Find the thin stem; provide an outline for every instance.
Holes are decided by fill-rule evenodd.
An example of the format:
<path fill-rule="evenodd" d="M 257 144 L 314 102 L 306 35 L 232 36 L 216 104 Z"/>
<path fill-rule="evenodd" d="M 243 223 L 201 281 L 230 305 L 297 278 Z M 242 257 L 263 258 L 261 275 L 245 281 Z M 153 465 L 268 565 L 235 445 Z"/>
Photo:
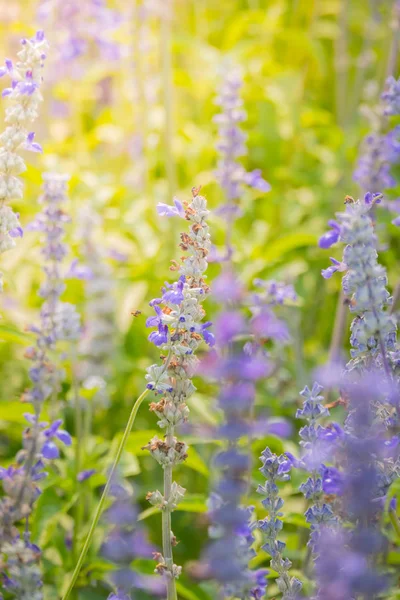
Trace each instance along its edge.
<path fill-rule="evenodd" d="M 87 536 L 66 592 L 61 600 L 67 600 L 76 582 L 88 551 L 96 528 L 103 510 L 104 505 L 116 470 L 125 447 L 139 409 L 143 401 L 148 394 L 150 390 L 146 388 L 135 402 L 132 409 L 122 438 L 120 443 L 110 472 L 104 489 L 97 507 Z"/>
<path fill-rule="evenodd" d="M 171 509 L 169 507 L 162 511 L 162 538 L 164 559 L 167 569 L 167 600 L 177 600 L 177 596 L 175 578 L 173 575 L 173 557 L 172 542 L 171 538 L 172 534 L 171 527 Z M 165 467 L 164 472 L 164 497 L 167 502 L 171 494 L 173 470 L 173 466 L 172 464 Z M 173 439 L 174 429 L 172 425 L 167 429 L 166 442 L 169 445 L 173 445 Z"/>
<path fill-rule="evenodd" d="M 393 17 L 392 28 L 393 34 L 389 52 L 386 74 L 387 77 L 394 76 L 397 67 L 397 63 L 399 46 L 400 24 L 400 12 L 398 7 L 398 3 L 395 1 L 393 4 Z"/>
<path fill-rule="evenodd" d="M 76 500 L 72 551 L 75 562 L 77 557 L 78 543 L 78 537 L 81 530 L 81 525 L 83 518 L 83 510 L 84 506 L 81 495 L 82 487 L 79 483 L 78 476 L 81 470 L 82 464 L 83 435 L 81 398 L 80 397 L 78 380 L 76 374 L 76 366 L 72 363 L 72 385 L 74 397 L 75 434 L 75 489 L 77 498 Z"/>
<path fill-rule="evenodd" d="M 338 300 L 337 305 L 335 319 L 333 332 L 329 355 L 329 363 L 333 363 L 337 361 L 340 357 L 340 352 L 343 344 L 343 340 L 347 318 L 347 308 L 345 304 L 345 299 L 344 294 L 342 289 L 338 296 Z"/>

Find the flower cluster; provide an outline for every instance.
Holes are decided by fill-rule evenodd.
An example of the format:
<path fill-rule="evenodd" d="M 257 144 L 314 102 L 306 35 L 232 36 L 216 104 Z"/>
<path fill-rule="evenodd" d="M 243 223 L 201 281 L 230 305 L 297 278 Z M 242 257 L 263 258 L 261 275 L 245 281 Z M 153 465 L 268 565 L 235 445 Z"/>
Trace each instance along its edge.
<path fill-rule="evenodd" d="M 102 59 L 115 60 L 119 58 L 121 54 L 120 46 L 113 38 L 113 33 L 119 26 L 121 22 L 121 14 L 107 7 L 105 0 L 89 0 L 85 3 L 74 0 L 67 2 L 60 0 L 41 0 L 38 11 L 38 19 L 48 25 L 57 24 L 57 38 L 53 42 L 58 55 L 57 68 L 59 72 L 59 62 L 66 66 L 88 52 L 92 43 L 99 49 Z M 57 72 L 53 75 L 57 78 Z"/>
<path fill-rule="evenodd" d="M 386 84 L 386 88 L 381 97 L 384 105 L 384 111 L 386 115 L 394 116 L 400 114 L 400 78 L 398 81 L 392 76 L 387 79 Z"/>
<path fill-rule="evenodd" d="M 284 455 L 278 456 L 272 453 L 269 448 L 266 448 L 261 455 L 262 466 L 260 470 L 267 480 L 265 486 L 259 486 L 257 491 L 264 496 L 262 503 L 269 513 L 267 517 L 257 522 L 257 526 L 264 534 L 266 538 L 266 542 L 262 547 L 271 557 L 271 568 L 278 573 L 279 577 L 276 581 L 283 599 L 287 600 L 291 599 L 295 600 L 302 587 L 301 581 L 294 577 L 290 577 L 289 572 L 291 565 L 291 561 L 283 556 L 283 552 L 285 548 L 285 543 L 277 539 L 284 524 L 280 518 L 282 514 L 281 510 L 284 503 L 283 499 L 279 495 L 279 490 L 278 483 L 289 481 L 292 464 L 288 457 Z"/>
<path fill-rule="evenodd" d="M 324 600 L 336 599 L 343 600 L 360 596 L 375 597 L 384 590 L 388 582 L 377 566 L 377 558 L 383 548 L 383 538 L 378 526 L 378 515 L 384 503 L 381 498 L 383 481 L 381 470 L 387 454 L 384 450 L 387 445 L 382 436 L 382 430 L 375 424 L 372 408 L 377 389 L 376 373 L 373 378 L 365 376 L 355 382 L 344 381 L 343 384 L 349 404 L 350 412 L 345 425 L 345 429 L 333 457 L 341 470 L 331 468 L 329 490 L 340 497 L 339 512 L 343 524 L 337 523 L 335 527 L 321 525 L 317 542 L 316 577 L 318 597 Z"/>
<path fill-rule="evenodd" d="M 381 194 L 367 193 L 363 200 L 352 201 L 346 205 L 346 211 L 338 214 L 338 222 L 332 222 L 332 230 L 320 238 L 320 247 L 328 248 L 339 240 L 346 244 L 342 262 L 331 259 L 333 265 L 321 273 L 328 279 L 335 271 L 346 271 L 342 284 L 344 294 L 349 300 L 350 311 L 357 314 L 351 325 L 351 354 L 356 363 L 369 357 L 384 364 L 389 372 L 388 357 L 389 352 L 395 349 L 396 335 L 396 326 L 393 318 L 386 309 L 390 301 L 390 297 L 386 288 L 387 278 L 385 269 L 378 263 L 376 247 L 377 243 L 372 214 L 373 206 L 380 202 Z"/>
<path fill-rule="evenodd" d="M 248 511 L 242 504 L 242 497 L 246 492 L 251 464 L 249 453 L 239 441 L 252 433 L 250 418 L 255 398 L 255 383 L 270 373 L 271 364 L 258 340 L 244 344 L 238 340 L 242 337 L 251 335 L 251 323 L 244 318 L 241 310 L 245 293 L 237 279 L 230 270 L 225 269 L 215 283 L 215 295 L 224 305 L 224 310 L 218 315 L 215 326 L 218 351 L 208 356 L 203 365 L 203 370 L 219 382 L 223 381 L 218 398 L 218 407 L 222 413 L 222 422 L 215 432 L 216 439 L 223 440 L 226 447 L 215 456 L 214 464 L 218 472 L 218 478 L 209 502 L 209 516 L 211 523 L 212 541 L 205 556 L 211 576 L 220 584 L 224 597 L 253 598 L 260 597 L 261 590 L 265 584 L 265 571 L 253 571 L 249 569 L 249 561 L 254 554 L 251 548 L 251 525 Z"/>
<path fill-rule="evenodd" d="M 388 117 L 400 115 L 400 106 L 399 97 L 400 81 L 390 76 L 386 82 L 386 88 L 381 96 L 381 100 L 376 109 L 377 116 L 373 114 L 371 121 L 371 133 L 366 136 L 361 147 L 361 153 L 354 174 L 354 179 L 360 186 L 364 192 L 377 193 L 395 187 L 396 181 L 392 168 L 400 163 L 400 127 L 388 128 Z M 394 225 L 400 225 L 400 216 L 393 220 Z"/>
<path fill-rule="evenodd" d="M 0 254 L 15 246 L 15 238 L 23 236 L 23 232 L 19 220 L 19 215 L 14 212 L 7 202 L 13 199 L 20 199 L 23 195 L 23 184 L 19 176 L 27 169 L 20 155 L 22 149 L 35 152 L 42 152 L 41 146 L 34 141 L 34 133 L 29 131 L 30 125 L 38 117 L 38 107 L 42 99 L 40 88 L 42 80 L 42 69 L 48 46 L 47 42 L 42 31 L 38 31 L 33 39 L 22 39 L 22 48 L 18 54 L 18 60 L 15 65 L 11 60 L 5 60 L 5 67 L 0 68 L 0 78 L 7 74 L 11 80 L 11 86 L 3 90 L 2 95 L 10 101 L 7 107 L 5 120 L 7 127 L 0 137 Z"/>
<path fill-rule="evenodd" d="M 319 424 L 319 420 L 329 415 L 329 411 L 322 404 L 323 398 L 320 394 L 323 388 L 318 383 L 314 383 L 311 390 L 307 386 L 299 393 L 305 398 L 302 409 L 297 410 L 296 417 L 308 421 L 307 425 L 302 427 L 299 433 L 301 440 L 300 444 L 304 451 L 300 466 L 310 473 L 307 481 L 300 486 L 300 490 L 311 504 L 305 514 L 307 522 L 311 525 L 311 532 L 309 546 L 315 551 L 322 525 L 325 531 L 326 526 L 336 524 L 337 520 L 333 513 L 332 508 L 322 500 L 324 492 L 328 492 L 329 485 L 332 481 L 332 471 L 323 464 L 330 454 L 337 433 L 335 429 L 324 427 Z"/>
<path fill-rule="evenodd" d="M 235 542 L 233 547 L 226 547 L 229 558 L 222 559 L 222 551 L 221 536 L 226 539 L 226 528 L 228 524 L 229 515 L 227 515 L 223 526 L 221 520 L 215 519 L 215 515 L 231 508 L 225 504 L 222 496 L 213 492 L 208 499 L 208 506 L 209 514 L 213 521 L 209 528 L 209 537 L 214 541 L 209 550 L 207 558 L 206 573 L 214 577 L 222 585 L 221 592 L 223 598 L 235 597 L 244 600 L 250 599 L 259 600 L 264 597 L 267 586 L 267 578 L 268 572 L 265 568 L 252 571 L 248 568 L 250 560 L 256 556 L 253 532 L 255 524 L 253 519 L 254 507 L 239 507 L 239 512 L 236 513 L 234 527 L 235 525 L 236 537 L 231 539 L 230 542 Z M 223 560 L 214 564 L 211 560 Z"/>
<path fill-rule="evenodd" d="M 246 118 L 246 113 L 243 108 L 243 103 L 239 94 L 243 81 L 238 68 L 230 67 L 226 69 L 216 102 L 223 112 L 213 117 L 218 126 L 219 139 L 217 147 L 220 157 L 218 163 L 216 175 L 218 182 L 225 193 L 227 202 L 219 209 L 219 213 L 225 216 L 229 222 L 241 214 L 238 204 L 244 184 L 264 192 L 269 192 L 270 186 L 262 177 L 260 169 L 248 173 L 237 159 L 246 154 L 246 136 L 241 129 L 240 125 Z"/>
<path fill-rule="evenodd" d="M 392 167 L 400 162 L 400 128 L 397 127 L 387 134 L 373 133 L 369 134 L 365 139 L 362 146 L 362 153 L 358 161 L 354 174 L 354 179 L 360 186 L 365 191 L 369 190 L 374 192 L 395 187 L 396 181 L 392 173 Z"/>
<path fill-rule="evenodd" d="M 173 563 L 172 553 L 171 512 L 179 499 L 183 496 L 184 490 L 172 481 L 172 468 L 186 459 L 187 445 L 177 440 L 174 434 L 176 427 L 187 420 L 189 411 L 186 400 L 194 393 L 195 388 L 191 380 L 198 362 L 195 352 L 202 340 L 210 345 L 214 345 L 214 336 L 209 332 L 210 322 L 202 323 L 205 313 L 202 303 L 209 291 L 204 274 L 208 266 L 207 259 L 211 244 L 209 231 L 206 219 L 209 213 L 205 198 L 199 194 L 199 189 L 193 188 L 191 202 L 182 204 L 175 199 L 175 206 L 158 205 L 159 214 L 171 216 L 179 215 L 190 222 L 189 233 L 182 233 L 180 248 L 188 254 L 180 265 L 174 261 L 171 270 L 179 272 L 179 280 L 173 284 L 166 284 L 161 298 L 157 298 L 150 303 L 156 314 L 147 320 L 147 327 L 157 327 L 149 336 L 149 340 L 165 352 L 162 365 L 151 365 L 146 376 L 147 388 L 162 396 L 160 400 L 150 404 L 150 410 L 157 414 L 159 426 L 166 431 L 165 440 L 154 437 L 146 447 L 164 470 L 164 493 L 156 492 L 149 493 L 148 498 L 151 503 L 160 507 L 163 517 L 163 538 L 164 556 L 159 556 L 158 572 L 166 575 L 168 586 L 174 586 L 174 578 L 178 577 L 181 569 Z"/>
<path fill-rule="evenodd" d="M 23 401 L 31 403 L 34 412 L 24 415 L 29 424 L 23 435 L 23 448 L 16 457 L 16 465 L 0 471 L 5 494 L 0 503 L 0 548 L 6 544 L 24 544 L 25 550 L 22 554 L 11 552 L 10 548 L 4 551 L 9 556 L 13 557 L 11 564 L 4 559 L 6 578 L 17 597 L 30 597 L 28 593 L 37 579 L 37 562 L 38 548 L 30 544 L 28 525 L 22 540 L 15 525 L 24 518 L 27 523 L 35 502 L 40 494 L 39 481 L 46 477 L 46 461 L 58 458 L 59 452 L 55 440 L 70 446 L 71 439 L 68 433 L 60 428 L 62 421 L 58 419 L 51 424 L 41 421 L 40 416 L 45 399 L 51 398 L 54 404 L 60 388 L 63 372 L 58 366 L 58 360 L 56 355 L 57 343 L 63 340 L 76 339 L 79 334 L 79 318 L 73 306 L 59 301 L 65 286 L 63 280 L 60 264 L 68 251 L 63 243 L 64 225 L 68 219 L 60 206 L 65 201 L 66 178 L 48 174 L 45 178 L 43 195 L 41 199 L 44 208 L 32 225 L 32 229 L 41 231 L 44 235 L 44 242 L 42 253 L 46 263 L 43 268 L 46 278 L 39 291 L 39 295 L 44 299 L 40 315 L 40 325 L 28 328 L 36 336 L 36 344 L 27 349 L 26 355 L 33 363 L 29 371 L 31 386 L 23 395 Z M 18 567 L 15 563 L 15 556 L 20 557 L 21 563 Z M 16 570 L 21 574 L 22 579 L 17 579 Z M 25 573 L 25 569 L 29 569 L 30 577 Z"/>

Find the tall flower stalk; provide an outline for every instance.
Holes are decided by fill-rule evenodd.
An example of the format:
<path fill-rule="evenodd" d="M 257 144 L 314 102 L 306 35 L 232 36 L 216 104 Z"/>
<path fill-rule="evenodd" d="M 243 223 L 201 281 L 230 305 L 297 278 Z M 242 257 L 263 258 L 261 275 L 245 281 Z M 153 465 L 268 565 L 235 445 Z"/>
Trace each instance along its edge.
<path fill-rule="evenodd" d="M 15 238 L 23 236 L 23 230 L 19 220 L 19 216 L 7 203 L 14 199 L 21 199 L 23 195 L 23 183 L 19 176 L 27 169 L 21 154 L 22 149 L 34 152 L 42 152 L 41 146 L 34 141 L 35 133 L 30 131 L 30 126 L 37 118 L 39 105 L 42 100 L 40 89 L 42 81 L 42 70 L 46 56 L 48 45 L 43 32 L 38 30 L 34 38 L 21 40 L 22 49 L 17 53 L 18 61 L 14 64 L 9 58 L 5 62 L 5 67 L 0 68 L 0 77 L 7 75 L 11 78 L 11 85 L 2 91 L 2 96 L 8 99 L 8 104 L 6 108 L 6 129 L 0 136 L 0 254 L 15 246 Z M 2 290 L 2 278 L 0 274 L 0 287 Z"/>
<path fill-rule="evenodd" d="M 342 287 L 351 311 L 356 314 L 351 326 L 351 359 L 341 376 L 334 375 L 348 412 L 343 431 L 336 425 L 337 436 L 331 456 L 336 463 L 335 467 L 324 468 L 322 474 L 324 492 L 337 497 L 340 520 L 343 524 L 322 533 L 318 538 L 316 567 L 318 598 L 325 599 L 356 597 L 377 598 L 389 583 L 377 567 L 377 559 L 383 548 L 383 539 L 377 525 L 390 484 L 400 476 L 399 438 L 397 434 L 399 418 L 399 386 L 397 368 L 396 324 L 389 310 L 391 299 L 386 288 L 387 278 L 385 269 L 378 263 L 377 246 L 373 217 L 374 206 L 381 201 L 382 194 L 368 192 L 362 200 L 350 199 L 345 212 L 337 215 L 337 221 L 330 222 L 332 229 L 321 238 L 321 247 L 329 247 L 339 240 L 346 243 L 342 261 L 331 258 L 332 266 L 321 273 L 327 279 L 337 271 L 343 271 Z M 394 505 L 389 505 L 389 512 L 394 523 L 398 523 Z"/>
<path fill-rule="evenodd" d="M 181 274 L 175 284 L 166 284 L 161 298 L 153 299 L 150 304 L 154 308 L 156 315 L 147 319 L 147 326 L 157 328 L 149 335 L 149 340 L 166 353 L 161 366 L 153 365 L 149 368 L 146 378 L 148 382 L 147 387 L 162 396 L 160 400 L 150 404 L 150 408 L 159 418 L 158 425 L 165 430 L 165 440 L 154 437 L 146 447 L 164 470 L 164 489 L 162 494 L 158 491 L 148 493 L 148 501 L 162 510 L 162 527 L 163 553 L 157 557 L 159 561 L 156 570 L 166 577 L 168 600 L 177 600 L 175 580 L 179 576 L 182 569 L 173 562 L 173 545 L 177 542 L 171 530 L 171 514 L 186 491 L 173 480 L 173 472 L 174 466 L 184 461 L 187 455 L 187 445 L 175 437 L 176 428 L 187 420 L 189 412 L 186 400 L 196 391 L 191 379 L 195 371 L 198 360 L 194 353 L 202 340 L 213 346 L 213 336 L 208 330 L 210 322 L 202 323 L 205 313 L 202 304 L 209 292 L 204 275 L 208 265 L 207 258 L 211 246 L 209 230 L 206 219 L 209 213 L 205 198 L 199 195 L 199 190 L 194 187 L 192 201 L 183 205 L 176 199 L 174 208 L 163 204 L 158 206 L 159 213 L 169 216 L 179 215 L 191 223 L 189 233 L 181 233 L 181 249 L 189 253 L 180 264 L 174 262 L 171 269 Z"/>
<path fill-rule="evenodd" d="M 122 20 L 122 16 L 107 6 L 106 0 L 88 0 L 84 3 L 73 0 L 66 2 L 59 0 L 40 0 L 37 13 L 38 20 L 50 28 L 54 28 L 54 24 L 57 24 L 57 37 L 53 42 L 56 58 L 56 64 L 58 71 L 60 63 L 67 68 L 76 63 L 79 58 L 89 53 L 90 49 L 94 46 L 103 60 L 120 58 L 121 51 L 120 44 L 113 39 L 113 33 L 119 26 Z M 60 72 L 54 71 L 51 76 L 57 80 L 60 76 Z"/>
<path fill-rule="evenodd" d="M 397 453 L 397 470 L 393 478 L 399 477 L 400 469 L 396 447 L 399 442 L 385 441 L 384 431 L 376 421 L 373 408 L 377 396 L 381 394 L 378 373 L 362 373 L 356 380 L 348 374 L 338 382 L 348 402 L 349 414 L 344 427 L 331 453 L 331 459 L 336 461 L 337 467 L 326 470 L 323 476 L 323 487 L 325 492 L 336 496 L 339 518 L 334 525 L 321 523 L 315 545 L 316 556 L 315 567 L 317 598 L 323 600 L 344 600 L 355 597 L 374 599 L 380 596 L 390 582 L 378 560 L 384 548 L 384 541 L 378 524 L 390 480 L 385 472 L 387 466 L 395 466 Z"/>
<path fill-rule="evenodd" d="M 383 369 L 388 380 L 392 380 L 391 352 L 396 349 L 396 325 L 393 317 L 388 309 L 391 298 L 386 288 L 387 278 L 385 269 L 378 263 L 377 242 L 372 214 L 373 207 L 381 201 L 381 193 L 367 193 L 362 200 L 352 201 L 346 206 L 346 211 L 337 214 L 338 221 L 331 221 L 331 230 L 322 236 L 319 244 L 325 248 L 329 248 L 339 240 L 346 244 L 341 262 L 331 257 L 332 265 L 321 272 L 324 277 L 329 279 L 336 271 L 346 272 L 342 282 L 343 291 L 348 300 L 350 311 L 356 315 L 351 325 L 351 353 L 352 359 L 347 369 Z"/>
<path fill-rule="evenodd" d="M 307 481 L 300 485 L 300 491 L 311 504 L 305 513 L 306 521 L 310 524 L 311 532 L 308 544 L 314 553 L 321 530 L 321 526 L 334 525 L 337 521 L 330 506 L 323 499 L 324 492 L 323 485 L 323 473 L 326 481 L 328 477 L 328 470 L 323 464 L 330 454 L 332 440 L 335 436 L 332 430 L 322 426 L 319 421 L 329 415 L 329 410 L 322 404 L 323 398 L 320 394 L 323 388 L 316 381 L 310 389 L 307 385 L 300 393 L 304 398 L 303 407 L 297 410 L 296 417 L 307 421 L 307 425 L 303 426 L 299 433 L 303 450 L 301 465 L 310 474 Z"/>
<path fill-rule="evenodd" d="M 243 82 L 242 76 L 238 67 L 231 65 L 227 65 L 215 103 L 221 108 L 221 113 L 217 114 L 214 119 L 218 126 L 218 142 L 216 147 L 219 155 L 216 173 L 217 180 L 225 195 L 225 202 L 218 209 L 218 213 L 227 221 L 226 236 L 226 259 L 230 258 L 233 250 L 231 246 L 232 229 L 234 220 L 242 214 L 239 202 L 246 185 L 265 193 L 272 188 L 263 178 L 259 169 L 248 172 L 237 159 L 247 154 L 246 142 L 247 136 L 241 129 L 241 125 L 246 119 L 246 114 L 240 92 Z"/>
<path fill-rule="evenodd" d="M 60 264 L 68 251 L 63 242 L 65 223 L 69 221 L 61 207 L 66 198 L 66 178 L 46 174 L 44 178 L 43 194 L 40 201 L 43 205 L 43 210 L 30 227 L 45 234 L 42 254 L 46 263 L 43 268 L 46 278 L 39 291 L 39 295 L 43 298 L 39 325 L 31 326 L 28 330 L 35 335 L 35 344 L 27 349 L 25 356 L 33 362 L 28 374 L 32 385 L 24 394 L 22 400 L 32 405 L 33 413 L 24 413 L 28 424 L 23 435 L 23 448 L 16 457 L 16 464 L 0 471 L 5 495 L 0 504 L 0 542 L 6 574 L 4 581 L 7 590 L 18 598 L 41 598 L 41 582 L 37 565 L 40 558 L 40 549 L 30 541 L 29 519 L 37 499 L 41 492 L 37 482 L 46 477 L 46 463 L 59 457 L 59 450 L 55 442 L 59 441 L 67 445 L 72 443 L 68 433 L 60 428 L 62 422 L 60 418 L 49 424 L 40 420 L 44 402 L 49 399 L 55 403 L 64 374 L 60 367 L 57 345 L 59 341 L 76 339 L 79 334 L 79 318 L 72 305 L 59 301 L 65 287 Z M 17 525 L 21 520 L 25 521 L 25 532 L 20 536 Z"/>
<path fill-rule="evenodd" d="M 223 381 L 218 397 L 218 407 L 222 414 L 221 423 L 215 432 L 216 439 L 223 440 L 223 449 L 218 451 L 213 461 L 218 473 L 209 502 L 209 516 L 211 524 L 209 531 L 211 541 L 205 557 L 209 574 L 219 585 L 220 598 L 257 598 L 266 585 L 265 578 L 266 572 L 253 571 L 249 570 L 249 562 L 254 556 L 251 522 L 249 512 L 242 502 L 248 487 L 248 474 L 251 462 L 248 450 L 241 441 L 251 436 L 252 426 L 249 417 L 255 398 L 255 383 L 270 373 L 271 365 L 262 350 L 251 344 L 243 347 L 243 342 L 237 341 L 242 336 L 248 336 L 250 332 L 250 325 L 244 318 L 241 311 L 243 290 L 235 277 L 226 270 L 215 283 L 218 299 L 224 298 L 225 310 L 218 315 L 215 326 L 217 345 L 217 351 L 206 360 L 203 370 L 219 382 Z"/>
<path fill-rule="evenodd" d="M 279 491 L 278 482 L 285 482 L 290 480 L 290 473 L 292 466 L 291 461 L 284 455 L 278 456 L 272 453 L 267 447 L 261 455 L 262 466 L 260 470 L 267 480 L 265 486 L 259 486 L 257 491 L 264 496 L 262 503 L 269 513 L 267 517 L 257 522 L 256 526 L 262 531 L 266 538 L 266 542 L 262 547 L 271 557 L 271 566 L 279 575 L 276 582 L 284 600 L 296 600 L 302 587 L 301 582 L 296 578 L 290 576 L 289 571 L 292 564 L 290 560 L 284 557 L 285 543 L 277 538 L 283 526 L 281 509 L 284 503 L 283 499 L 279 495 Z"/>
<path fill-rule="evenodd" d="M 217 148 L 219 155 L 216 173 L 216 178 L 225 195 L 225 201 L 216 211 L 226 222 L 225 249 L 224 256 L 215 258 L 223 262 L 223 272 L 215 282 L 215 296 L 221 303 L 223 307 L 216 319 L 217 352 L 208 360 L 205 366 L 209 374 L 219 382 L 223 380 L 218 399 L 218 406 L 222 413 L 222 422 L 215 435 L 224 440 L 224 449 L 215 456 L 214 463 L 218 473 L 214 487 L 209 499 L 210 536 L 212 540 L 205 557 L 209 574 L 219 585 L 220 597 L 262 598 L 266 587 L 266 569 L 254 571 L 249 570 L 249 562 L 254 556 L 251 516 L 251 511 L 242 505 L 242 499 L 248 488 L 251 469 L 251 453 L 243 448 L 239 440 L 243 437 L 251 438 L 252 430 L 251 420 L 255 397 L 255 382 L 270 373 L 270 365 L 258 340 L 252 334 L 256 328 L 255 321 L 262 319 L 258 308 L 252 308 L 253 318 L 249 322 L 241 312 L 246 302 L 246 293 L 236 276 L 232 263 L 232 237 L 234 221 L 241 215 L 239 201 L 246 185 L 264 192 L 269 191 L 270 185 L 262 179 L 259 169 L 248 173 L 238 159 L 246 154 L 246 136 L 240 127 L 246 118 L 240 93 L 242 78 L 240 72 L 236 67 L 230 66 L 225 71 L 216 101 L 222 112 L 213 117 L 218 126 L 218 139 Z M 248 337 L 253 340 L 244 346 L 239 340 Z"/>

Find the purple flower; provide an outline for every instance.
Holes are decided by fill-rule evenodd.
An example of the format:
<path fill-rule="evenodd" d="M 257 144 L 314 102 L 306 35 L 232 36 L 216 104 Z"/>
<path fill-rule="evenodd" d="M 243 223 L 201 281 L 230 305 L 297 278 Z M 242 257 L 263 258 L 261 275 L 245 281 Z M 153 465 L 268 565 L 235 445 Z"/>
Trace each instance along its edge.
<path fill-rule="evenodd" d="M 339 240 L 340 232 L 340 227 L 338 223 L 331 219 L 328 223 L 331 229 L 322 236 L 319 240 L 319 247 L 324 249 L 328 249 L 333 245 Z"/>
<path fill-rule="evenodd" d="M 79 482 L 83 482 L 89 479 L 90 478 L 97 472 L 96 469 L 88 469 L 82 471 L 77 475 L 77 479 Z"/>
<path fill-rule="evenodd" d="M 239 311 L 226 311 L 218 316 L 215 323 L 215 328 L 217 339 L 219 344 L 224 345 L 229 344 L 236 336 L 245 332 L 245 322 L 243 317 Z"/>
<path fill-rule="evenodd" d="M 148 337 L 149 341 L 153 343 L 157 346 L 161 346 L 168 343 L 168 326 L 161 323 L 158 324 L 158 329 L 157 331 L 153 331 Z"/>
<path fill-rule="evenodd" d="M 34 152 L 41 153 L 43 152 L 41 145 L 35 142 L 34 141 L 35 134 L 34 132 L 30 132 L 27 137 L 24 147 L 26 150 Z"/>
<path fill-rule="evenodd" d="M 331 495 L 342 495 L 343 491 L 344 478 L 343 477 L 339 470 L 333 467 L 327 467 L 324 465 L 322 465 L 322 478 L 323 490 L 326 494 Z"/>
<path fill-rule="evenodd" d="M 62 423 L 61 419 L 54 421 L 54 423 L 44 430 L 43 434 L 46 439 L 42 447 L 42 453 L 45 458 L 50 460 L 55 459 L 59 457 L 59 452 L 58 448 L 53 441 L 54 437 L 60 441 L 67 446 L 71 445 L 72 441 L 71 437 L 68 432 L 59 429 Z"/>
<path fill-rule="evenodd" d="M 178 282 L 169 287 L 169 289 L 163 293 L 162 300 L 168 303 L 179 305 L 183 302 L 184 299 L 183 290 L 186 279 L 187 278 L 183 275 L 179 278 Z"/>
<path fill-rule="evenodd" d="M 176 198 L 173 199 L 175 206 L 171 206 L 164 203 L 157 203 L 157 213 L 161 216 L 165 216 L 170 217 L 177 216 L 185 218 L 185 211 L 181 202 Z"/>
<path fill-rule="evenodd" d="M 396 218 L 392 220 L 392 224 L 397 225 L 395 226 L 400 226 L 400 216 L 396 217 Z"/>
<path fill-rule="evenodd" d="M 265 193 L 271 191 L 271 185 L 262 178 L 260 168 L 252 171 L 245 174 L 244 180 L 246 184 L 255 189 L 257 189 Z"/>
<path fill-rule="evenodd" d="M 212 322 L 206 322 L 208 323 L 204 323 L 201 327 L 201 333 L 206 344 L 212 347 L 215 345 L 215 337 L 213 333 L 209 331 L 208 332 L 208 328 L 212 326 Z"/>
<path fill-rule="evenodd" d="M 400 78 L 398 81 L 392 76 L 386 80 L 386 88 L 381 97 L 383 101 L 385 108 L 385 115 L 400 115 Z"/>
<path fill-rule="evenodd" d="M 75 278 L 81 280 L 86 280 L 93 279 L 94 275 L 93 270 L 85 264 L 80 264 L 78 259 L 74 259 L 71 264 L 67 273 L 66 274 L 66 278 Z"/>
<path fill-rule="evenodd" d="M 22 227 L 15 227 L 9 231 L 9 235 L 14 238 L 19 237 L 23 237 L 23 231 Z"/>
<path fill-rule="evenodd" d="M 248 173 L 237 159 L 247 153 L 246 144 L 246 136 L 241 129 L 241 124 L 246 118 L 246 114 L 242 107 L 243 103 L 239 95 L 242 84 L 242 78 L 237 68 L 228 66 L 224 71 L 223 79 L 216 102 L 221 108 L 221 113 L 215 116 L 213 120 L 217 123 L 219 136 L 217 147 L 219 154 L 216 176 L 221 187 L 225 192 L 227 203 L 218 208 L 218 213 L 226 219 L 231 227 L 233 219 L 237 218 L 241 212 L 237 203 L 241 195 L 244 184 L 264 192 L 270 191 L 270 185 L 262 178 L 260 169 Z M 228 257 L 231 249 L 227 247 Z"/>
<path fill-rule="evenodd" d="M 332 261 L 332 266 L 322 270 L 321 273 L 324 278 L 327 279 L 331 278 L 334 273 L 340 271 L 338 272 L 342 272 L 347 269 L 347 265 L 345 263 L 338 261 L 330 256 L 331 263 Z"/>
<path fill-rule="evenodd" d="M 288 329 L 286 323 L 280 320 L 267 308 L 263 308 L 258 314 L 251 319 L 251 329 L 258 340 L 259 339 L 271 339 L 280 342 L 287 342 L 290 338 Z"/>

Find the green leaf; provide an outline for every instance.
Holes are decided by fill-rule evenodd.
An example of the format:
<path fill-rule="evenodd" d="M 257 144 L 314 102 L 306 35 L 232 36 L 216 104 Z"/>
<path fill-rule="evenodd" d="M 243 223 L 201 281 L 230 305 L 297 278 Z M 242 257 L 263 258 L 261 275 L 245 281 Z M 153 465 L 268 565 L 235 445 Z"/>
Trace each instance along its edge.
<path fill-rule="evenodd" d="M 186 512 L 203 513 L 207 511 L 207 507 L 204 496 L 199 494 L 195 494 L 191 495 L 186 495 L 175 510 L 176 511 Z M 160 512 L 157 507 L 150 507 L 138 515 L 138 520 L 144 520 L 151 516 Z"/>
<path fill-rule="evenodd" d="M 260 253 L 265 262 L 270 262 L 283 259 L 286 254 L 292 251 L 305 246 L 316 246 L 318 238 L 315 234 L 305 233 L 299 233 L 295 232 L 280 236 L 278 239 L 267 244 L 266 248 L 258 249 L 257 254 L 258 256 Z"/>
<path fill-rule="evenodd" d="M 209 469 L 201 457 L 194 448 L 195 447 L 191 446 L 188 451 L 188 456 L 183 465 L 192 469 L 200 473 L 206 477 L 208 477 L 209 473 Z"/>
<path fill-rule="evenodd" d="M 0 341 L 9 341 L 24 345 L 27 345 L 31 339 L 32 339 L 30 335 L 20 330 L 8 325 L 0 325 Z"/>

